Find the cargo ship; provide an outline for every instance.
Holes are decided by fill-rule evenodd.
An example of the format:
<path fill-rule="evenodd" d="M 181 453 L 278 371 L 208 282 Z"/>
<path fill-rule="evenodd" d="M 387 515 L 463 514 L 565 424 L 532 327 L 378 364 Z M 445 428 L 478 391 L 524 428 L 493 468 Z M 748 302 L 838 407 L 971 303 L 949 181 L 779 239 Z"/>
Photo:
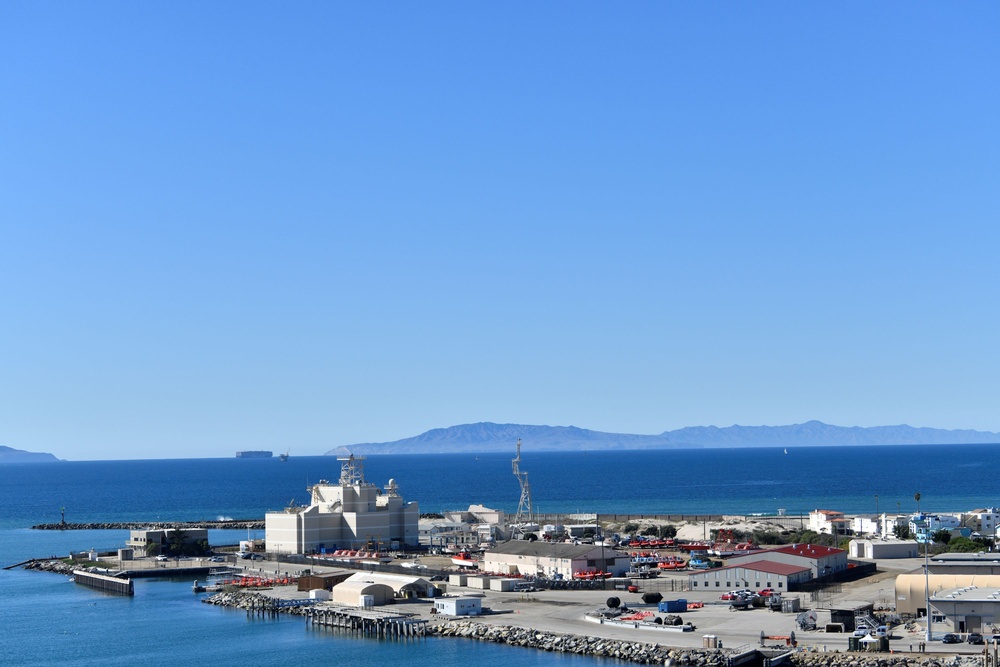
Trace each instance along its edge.
<path fill-rule="evenodd" d="M 236 458 L 271 458 L 273 455 L 272 451 L 260 450 L 251 450 L 249 451 L 240 451 L 236 452 Z"/>

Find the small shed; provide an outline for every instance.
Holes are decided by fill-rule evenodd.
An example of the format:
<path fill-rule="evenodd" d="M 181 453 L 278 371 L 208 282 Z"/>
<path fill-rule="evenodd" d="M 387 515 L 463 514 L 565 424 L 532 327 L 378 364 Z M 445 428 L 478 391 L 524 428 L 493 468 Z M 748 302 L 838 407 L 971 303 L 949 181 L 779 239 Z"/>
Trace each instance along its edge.
<path fill-rule="evenodd" d="M 332 590 L 334 586 L 344 581 L 354 573 L 348 572 L 336 572 L 338 573 L 318 574 L 299 577 L 297 583 L 297 590 L 301 592 L 305 592 L 318 589 Z"/>
<path fill-rule="evenodd" d="M 434 607 L 437 613 L 454 616 L 474 616 L 482 614 L 482 602 L 481 598 L 475 597 L 456 597 L 454 598 L 442 598 L 434 600 Z"/>

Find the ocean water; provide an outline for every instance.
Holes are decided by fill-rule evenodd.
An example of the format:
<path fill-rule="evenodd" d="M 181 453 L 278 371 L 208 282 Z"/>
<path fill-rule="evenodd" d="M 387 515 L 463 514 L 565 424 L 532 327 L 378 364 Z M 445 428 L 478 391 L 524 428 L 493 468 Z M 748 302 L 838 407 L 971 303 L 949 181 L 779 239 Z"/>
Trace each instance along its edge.
<path fill-rule="evenodd" d="M 957 511 L 1000 504 L 996 479 L 1000 445 L 814 448 L 705 450 L 630 452 L 522 453 L 521 469 L 528 471 L 536 510 L 544 512 L 597 512 L 603 514 L 773 513 L 781 508 L 791 515 L 821 507 L 859 514 L 881 511 L 916 511 L 913 493 L 920 492 L 924 511 Z M 505 659 L 519 665 L 597 665 L 603 661 L 451 639 L 434 639 L 382 642 L 306 627 L 300 618 L 248 619 L 244 613 L 200 604 L 190 590 L 191 581 L 137 580 L 134 599 L 110 596 L 75 585 L 62 576 L 14 569 L 0 572 L 0 665 L 130 665 L 152 661 L 186 665 L 273 665 L 325 660 L 365 665 L 377 663 L 446 666 Z M 69 522 L 259 518 L 268 510 L 306 501 L 308 484 L 339 477 L 339 463 L 331 457 L 293 457 L 289 461 L 220 459 L 0 464 L 0 566 L 91 547 L 108 548 L 123 545 L 128 531 L 34 531 L 31 524 L 58 522 L 63 507 Z M 366 460 L 366 479 L 383 486 L 393 477 L 406 500 L 417 500 L 422 512 L 458 509 L 477 503 L 514 512 L 521 493 L 511 470 L 511 455 L 377 456 Z M 245 534 L 212 530 L 211 541 L 233 543 Z"/>

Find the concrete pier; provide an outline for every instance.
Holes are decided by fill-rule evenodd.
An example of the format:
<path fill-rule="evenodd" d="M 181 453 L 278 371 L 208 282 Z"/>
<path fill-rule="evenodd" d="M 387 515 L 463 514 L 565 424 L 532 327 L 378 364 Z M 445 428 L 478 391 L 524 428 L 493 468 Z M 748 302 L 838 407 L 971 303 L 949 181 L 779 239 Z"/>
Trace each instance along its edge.
<path fill-rule="evenodd" d="M 381 638 L 395 638 L 422 637 L 426 634 L 427 620 L 418 618 L 410 614 L 401 614 L 378 610 L 328 605 L 312 607 L 307 612 L 307 623 L 318 626 L 337 628 L 364 635 Z"/>
<path fill-rule="evenodd" d="M 134 595 L 134 589 L 132 579 L 120 578 L 78 570 L 73 570 L 74 581 L 79 584 L 100 590 L 117 594 L 130 596 Z"/>

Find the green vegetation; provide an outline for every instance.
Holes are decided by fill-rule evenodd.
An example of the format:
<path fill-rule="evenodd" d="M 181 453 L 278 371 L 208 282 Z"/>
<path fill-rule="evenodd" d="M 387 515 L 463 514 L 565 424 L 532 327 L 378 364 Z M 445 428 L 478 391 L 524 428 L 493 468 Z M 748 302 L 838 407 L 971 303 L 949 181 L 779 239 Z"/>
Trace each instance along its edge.
<path fill-rule="evenodd" d="M 952 539 L 952 534 L 950 530 L 942 529 L 935 532 L 930 535 L 935 543 L 940 543 L 946 546 Z"/>
<path fill-rule="evenodd" d="M 639 529 L 639 525 L 636 523 L 626 523 L 622 529 L 623 533 L 631 535 L 636 533 Z"/>

